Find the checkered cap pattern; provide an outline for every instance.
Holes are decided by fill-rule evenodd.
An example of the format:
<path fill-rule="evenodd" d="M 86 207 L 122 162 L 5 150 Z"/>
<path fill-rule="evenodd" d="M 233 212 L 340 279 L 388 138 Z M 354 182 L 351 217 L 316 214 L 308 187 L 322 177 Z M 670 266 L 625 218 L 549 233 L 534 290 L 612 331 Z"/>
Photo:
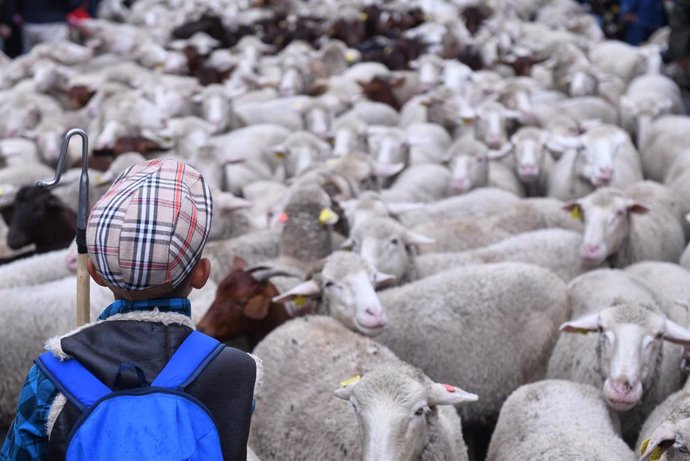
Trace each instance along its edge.
<path fill-rule="evenodd" d="M 92 209 L 87 226 L 87 243 L 88 251 L 99 273 L 111 287 L 128 292 L 143 292 L 147 290 L 158 293 L 177 287 L 189 273 L 200 257 L 210 230 L 212 215 L 212 197 L 208 186 L 199 172 L 184 163 L 170 159 L 158 159 L 134 165 L 122 173 Z"/>

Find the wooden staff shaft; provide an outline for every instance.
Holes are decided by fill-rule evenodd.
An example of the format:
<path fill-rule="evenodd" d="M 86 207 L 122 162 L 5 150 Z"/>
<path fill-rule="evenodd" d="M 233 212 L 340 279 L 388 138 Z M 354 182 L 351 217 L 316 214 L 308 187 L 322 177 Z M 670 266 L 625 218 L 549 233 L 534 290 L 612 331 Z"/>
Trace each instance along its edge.
<path fill-rule="evenodd" d="M 77 305 L 76 322 L 78 327 L 86 324 L 90 322 L 90 277 L 87 270 L 87 266 L 88 254 L 78 254 L 77 258 Z"/>

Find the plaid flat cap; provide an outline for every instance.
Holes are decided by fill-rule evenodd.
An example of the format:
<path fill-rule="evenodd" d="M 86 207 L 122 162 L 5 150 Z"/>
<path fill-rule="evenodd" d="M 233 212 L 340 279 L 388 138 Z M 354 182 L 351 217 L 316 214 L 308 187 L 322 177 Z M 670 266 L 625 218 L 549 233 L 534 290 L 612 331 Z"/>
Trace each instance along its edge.
<path fill-rule="evenodd" d="M 125 298 L 162 295 L 174 289 L 185 279 L 200 258 L 210 230 L 212 215 L 212 197 L 208 186 L 199 172 L 184 163 L 170 159 L 158 159 L 134 165 L 120 175 L 92 209 L 87 226 L 87 242 L 88 252 L 98 272 L 117 293 Z"/>

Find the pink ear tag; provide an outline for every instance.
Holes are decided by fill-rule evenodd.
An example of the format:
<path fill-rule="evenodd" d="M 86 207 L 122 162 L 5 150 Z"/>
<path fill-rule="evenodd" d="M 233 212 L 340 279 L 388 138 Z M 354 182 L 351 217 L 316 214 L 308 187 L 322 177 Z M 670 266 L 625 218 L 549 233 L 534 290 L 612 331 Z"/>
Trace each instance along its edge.
<path fill-rule="evenodd" d="M 288 216 L 285 212 L 281 212 L 278 217 L 278 219 L 279 223 L 284 224 L 288 221 L 289 217 Z"/>
<path fill-rule="evenodd" d="M 447 392 L 451 393 L 455 393 L 456 391 L 456 387 L 448 384 L 442 384 L 444 388 L 445 388 Z"/>

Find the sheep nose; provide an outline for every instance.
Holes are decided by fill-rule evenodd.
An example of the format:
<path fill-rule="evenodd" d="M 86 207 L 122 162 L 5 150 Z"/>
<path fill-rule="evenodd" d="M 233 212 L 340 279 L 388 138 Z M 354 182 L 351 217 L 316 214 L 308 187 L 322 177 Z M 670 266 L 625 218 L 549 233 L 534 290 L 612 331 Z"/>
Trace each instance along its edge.
<path fill-rule="evenodd" d="M 613 176 L 613 168 L 609 167 L 603 167 L 605 168 L 601 168 L 599 173 L 599 177 L 604 180 L 611 180 Z"/>
<path fill-rule="evenodd" d="M 595 253 L 599 250 L 600 246 L 597 244 L 586 244 L 584 247 L 585 252 L 591 254 Z"/>
<path fill-rule="evenodd" d="M 493 137 L 489 139 L 488 140 L 488 147 L 492 149 L 497 149 L 501 147 L 502 145 L 501 140 L 497 137 Z"/>
<path fill-rule="evenodd" d="M 453 184 L 454 189 L 459 192 L 464 192 L 470 189 L 470 182 L 466 179 L 456 179 Z"/>
<path fill-rule="evenodd" d="M 529 176 L 534 175 L 536 175 L 538 171 L 537 166 L 532 164 L 526 164 L 520 166 L 519 171 L 521 174 Z"/>
<path fill-rule="evenodd" d="M 630 382 L 626 379 L 622 379 L 620 380 L 616 380 L 612 382 L 612 386 L 614 390 L 622 395 L 624 395 L 632 391 L 633 387 Z"/>

